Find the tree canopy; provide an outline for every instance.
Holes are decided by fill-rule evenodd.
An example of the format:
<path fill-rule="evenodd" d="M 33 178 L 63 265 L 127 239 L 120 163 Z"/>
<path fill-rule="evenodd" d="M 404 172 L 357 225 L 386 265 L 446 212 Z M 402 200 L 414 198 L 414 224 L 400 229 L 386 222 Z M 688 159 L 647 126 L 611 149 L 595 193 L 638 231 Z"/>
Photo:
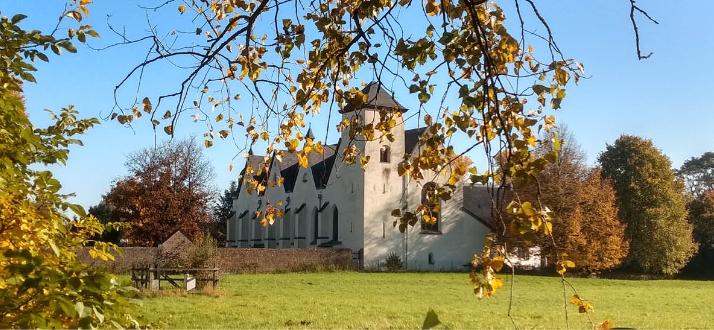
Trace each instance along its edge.
<path fill-rule="evenodd" d="M 689 214 L 690 220 L 694 227 L 694 236 L 697 242 L 699 243 L 702 250 L 714 250 L 714 192 L 710 191 L 702 194 L 690 202 L 689 207 Z"/>
<path fill-rule="evenodd" d="M 689 191 L 693 194 L 698 196 L 709 191 L 714 191 L 714 152 L 707 152 L 698 157 L 693 157 L 684 162 L 678 173 L 679 175 L 683 177 Z"/>
<path fill-rule="evenodd" d="M 675 274 L 684 267 L 697 249 L 692 237 L 692 226 L 687 220 L 687 213 L 683 182 L 676 177 L 669 159 L 658 150 L 650 140 L 628 135 L 622 135 L 612 145 L 608 145 L 599 158 L 603 175 L 613 182 L 617 196 L 620 218 L 627 225 L 626 236 L 630 242 L 629 263 L 636 268 L 644 272 L 670 275 Z"/>
<path fill-rule="evenodd" d="M 542 155 L 555 154 L 553 161 L 531 179 L 514 182 L 519 198 L 534 200 L 538 199 L 551 209 L 552 235 L 534 235 L 529 242 L 511 241 L 510 246 L 517 247 L 534 245 L 540 247 L 541 258 L 548 260 L 558 260 L 558 253 L 566 253 L 579 269 L 594 272 L 610 269 L 619 265 L 628 252 L 628 243 L 624 238 L 624 226 L 619 219 L 614 190 L 609 180 L 602 178 L 600 168 L 590 168 L 586 165 L 584 154 L 571 132 L 564 128 L 558 128 L 557 133 L 541 139 L 546 142 L 536 151 Z M 519 222 L 507 222 L 507 231 L 527 232 Z M 507 235 L 506 240 L 518 238 L 518 235 Z M 561 146 L 556 150 L 555 144 Z"/>
<path fill-rule="evenodd" d="M 232 181 L 229 187 L 219 195 L 212 205 L 213 225 L 210 231 L 219 244 L 223 243 L 226 238 L 226 227 L 229 220 L 235 215 L 235 211 L 233 209 L 233 201 L 238 198 L 238 186 L 236 182 Z"/>
<path fill-rule="evenodd" d="M 130 175 L 115 183 L 108 194 L 104 197 L 104 201 L 112 210 L 112 215 L 116 221 L 128 224 L 128 228 L 123 233 L 123 238 L 127 239 L 132 246 L 157 246 L 178 230 L 191 238 L 198 238 L 205 225 L 212 221 L 209 206 L 211 195 L 210 181 L 213 175 L 213 169 L 203 154 L 203 149 L 195 143 L 193 139 L 168 142 L 156 147 L 147 148 L 130 155 L 126 163 Z"/>

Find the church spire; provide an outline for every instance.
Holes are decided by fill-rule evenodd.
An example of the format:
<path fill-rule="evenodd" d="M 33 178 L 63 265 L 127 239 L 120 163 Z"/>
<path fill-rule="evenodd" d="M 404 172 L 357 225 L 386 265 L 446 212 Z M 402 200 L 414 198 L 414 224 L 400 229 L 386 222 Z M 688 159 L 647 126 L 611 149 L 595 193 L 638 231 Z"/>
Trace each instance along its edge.
<path fill-rule="evenodd" d="M 367 100 L 361 108 L 384 109 L 404 112 L 408 110 L 397 102 L 391 93 L 387 90 L 385 86 L 376 81 L 372 81 L 361 90 L 363 94 L 367 95 Z M 339 112 L 345 113 L 357 110 L 353 105 L 348 105 Z"/>
<path fill-rule="evenodd" d="M 306 134 L 306 138 L 312 139 L 313 140 L 315 139 L 311 128 L 311 124 L 310 123 L 308 130 Z"/>

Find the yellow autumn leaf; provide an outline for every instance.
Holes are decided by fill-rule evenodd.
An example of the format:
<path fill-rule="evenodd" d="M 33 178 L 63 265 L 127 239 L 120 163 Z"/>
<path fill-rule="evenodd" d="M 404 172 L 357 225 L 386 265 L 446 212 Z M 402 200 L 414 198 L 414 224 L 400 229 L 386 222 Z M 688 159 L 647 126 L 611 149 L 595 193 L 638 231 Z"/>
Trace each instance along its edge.
<path fill-rule="evenodd" d="M 360 164 L 362 168 L 362 169 L 366 169 L 366 167 L 369 161 L 370 157 L 371 156 L 364 156 L 360 157 Z"/>
<path fill-rule="evenodd" d="M 306 153 L 300 152 L 297 155 L 298 159 L 298 163 L 300 167 L 307 168 L 308 166 L 308 161 Z"/>
<path fill-rule="evenodd" d="M 501 270 L 504 264 L 505 259 L 504 258 L 503 256 L 495 256 L 491 261 L 490 266 L 497 272 Z"/>
<path fill-rule="evenodd" d="M 610 321 L 608 319 L 597 325 L 597 330 L 609 330 L 613 328 L 614 326 L 614 324 Z"/>

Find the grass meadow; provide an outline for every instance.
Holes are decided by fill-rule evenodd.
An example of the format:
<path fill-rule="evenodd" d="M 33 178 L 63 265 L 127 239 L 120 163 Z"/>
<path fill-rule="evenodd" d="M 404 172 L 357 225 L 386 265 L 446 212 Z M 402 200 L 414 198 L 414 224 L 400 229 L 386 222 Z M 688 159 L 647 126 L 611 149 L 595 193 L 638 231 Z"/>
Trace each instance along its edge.
<path fill-rule="evenodd" d="M 144 298 L 137 314 L 161 327 L 172 328 L 278 328 L 285 327 L 322 329 L 327 328 L 421 328 L 429 310 L 434 310 L 443 328 L 515 328 L 506 314 L 509 302 L 508 284 L 493 297 L 479 300 L 473 295 L 468 282 L 468 275 L 461 273 L 373 273 L 336 272 L 332 273 L 301 273 L 226 275 L 222 277 L 219 290 L 210 294 L 192 294 L 164 292 L 157 296 Z M 662 328 L 714 328 L 714 282 L 677 280 L 620 280 L 575 278 L 570 280 L 582 296 L 592 302 L 595 311 L 590 315 L 595 323 L 608 319 L 617 327 L 627 327 L 643 329 Z M 513 320 L 518 329 L 539 328 L 566 328 L 562 285 L 558 278 L 516 275 L 513 297 Z M 585 329 L 591 327 L 586 316 L 577 313 L 576 306 L 568 305 L 569 329 Z"/>

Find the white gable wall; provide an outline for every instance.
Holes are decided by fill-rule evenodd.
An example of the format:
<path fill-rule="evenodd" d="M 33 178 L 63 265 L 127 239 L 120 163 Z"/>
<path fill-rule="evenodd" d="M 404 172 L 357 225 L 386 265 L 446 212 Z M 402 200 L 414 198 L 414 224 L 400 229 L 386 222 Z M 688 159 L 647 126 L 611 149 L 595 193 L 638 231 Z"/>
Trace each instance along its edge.
<path fill-rule="evenodd" d="M 363 248 L 364 226 L 364 174 L 358 164 L 345 164 L 341 156 L 345 146 L 341 145 L 334 166 L 330 174 L 330 178 L 324 192 L 325 199 L 330 203 L 329 209 L 330 221 L 332 220 L 333 210 L 332 208 L 336 207 L 338 212 L 339 230 L 339 240 L 342 244 L 339 246 L 349 248 L 356 252 Z"/>
<path fill-rule="evenodd" d="M 309 244 L 315 241 L 314 232 L 314 221 L 315 211 L 319 206 L 318 192 L 314 185 L 314 181 L 311 169 L 301 167 L 298 172 L 294 190 L 290 195 L 291 199 L 290 204 L 292 215 L 295 219 L 294 223 L 295 227 L 295 236 L 293 239 L 293 247 L 300 248 L 315 247 Z"/>

